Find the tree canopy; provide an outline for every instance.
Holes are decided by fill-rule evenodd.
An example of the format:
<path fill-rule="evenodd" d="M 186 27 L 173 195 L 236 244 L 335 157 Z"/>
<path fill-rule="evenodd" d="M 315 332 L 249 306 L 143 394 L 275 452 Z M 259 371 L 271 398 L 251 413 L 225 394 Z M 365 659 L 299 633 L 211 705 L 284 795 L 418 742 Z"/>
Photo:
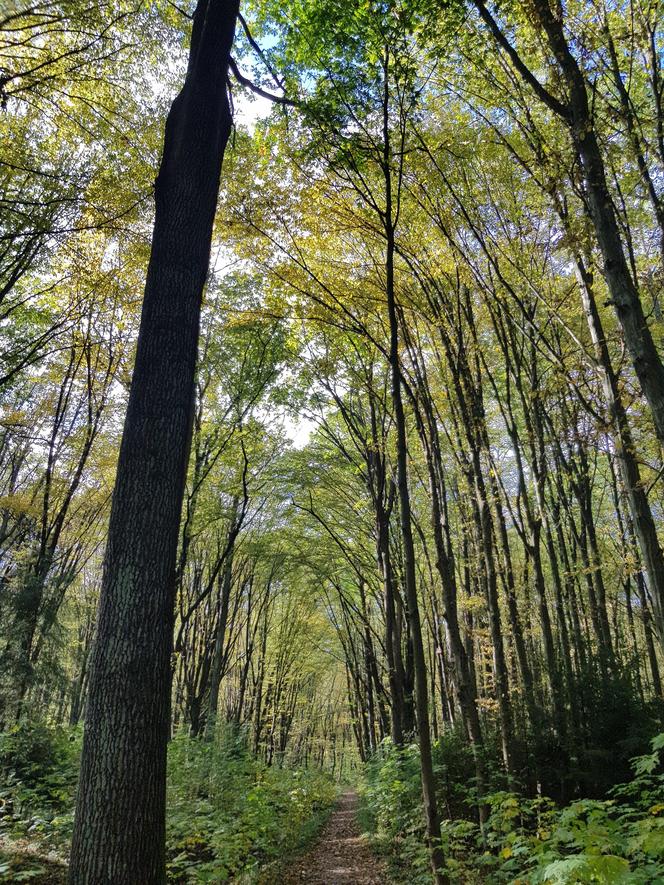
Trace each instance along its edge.
<path fill-rule="evenodd" d="M 1 840 L 39 831 L 39 849 L 71 857 L 70 882 L 79 885 L 284 879 L 268 865 L 312 836 L 339 782 L 360 790 L 364 825 L 392 858 L 395 882 L 656 882 L 663 875 L 664 803 L 658 753 L 664 743 L 664 532 L 664 312 L 664 85 L 660 2 L 589 0 L 510 2 L 406 0 L 199 0 L 178 5 L 167 0 L 8 0 L 0 11 L 0 639 L 0 882 L 24 864 Z M 289 814 L 297 824 L 287 840 L 279 834 Z"/>

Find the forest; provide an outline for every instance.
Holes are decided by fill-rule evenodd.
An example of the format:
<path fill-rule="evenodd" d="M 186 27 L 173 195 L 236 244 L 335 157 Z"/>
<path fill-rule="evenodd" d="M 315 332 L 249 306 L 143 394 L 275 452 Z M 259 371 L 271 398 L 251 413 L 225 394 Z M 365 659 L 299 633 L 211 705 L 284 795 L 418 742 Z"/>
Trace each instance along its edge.
<path fill-rule="evenodd" d="M 0 0 L 0 882 L 42 885 L 296 885 L 656 885 L 664 879 L 664 6 L 655 0 Z"/>

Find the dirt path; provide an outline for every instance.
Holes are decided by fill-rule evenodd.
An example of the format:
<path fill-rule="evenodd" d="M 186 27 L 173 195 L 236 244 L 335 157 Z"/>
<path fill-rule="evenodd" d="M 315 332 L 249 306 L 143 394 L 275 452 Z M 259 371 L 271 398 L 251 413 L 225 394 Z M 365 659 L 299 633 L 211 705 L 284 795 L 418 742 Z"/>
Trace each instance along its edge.
<path fill-rule="evenodd" d="M 365 839 L 361 837 L 356 817 L 357 807 L 357 796 L 351 792 L 343 794 L 316 842 L 309 852 L 298 859 L 284 877 L 279 879 L 279 885 L 348 885 L 389 885 L 386 867 L 371 851 Z"/>

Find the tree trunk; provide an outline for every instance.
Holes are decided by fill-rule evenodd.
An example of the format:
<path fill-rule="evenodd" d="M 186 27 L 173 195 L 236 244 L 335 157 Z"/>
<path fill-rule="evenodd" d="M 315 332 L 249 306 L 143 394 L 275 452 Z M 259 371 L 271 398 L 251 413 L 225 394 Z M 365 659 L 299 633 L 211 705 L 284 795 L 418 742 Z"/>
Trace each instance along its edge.
<path fill-rule="evenodd" d="M 435 790 L 429 718 L 427 676 L 417 590 L 415 555 L 411 521 L 411 513 L 407 471 L 407 435 L 401 388 L 402 383 L 399 353 L 398 324 L 394 280 L 395 233 L 393 222 L 388 117 L 387 88 L 384 111 L 386 205 L 386 257 L 385 261 L 386 279 L 386 290 L 390 336 L 389 359 L 391 374 L 391 391 L 397 437 L 397 480 L 400 510 L 404 565 L 404 577 L 414 666 L 415 704 L 418 722 L 422 791 L 432 872 L 437 885 L 447 885 L 449 880 L 444 870 L 445 860 L 440 844 L 441 835 Z"/>
<path fill-rule="evenodd" d="M 221 583 L 221 593 L 220 606 L 211 667 L 208 706 L 206 716 L 205 731 L 208 738 L 213 739 L 217 722 L 219 695 L 224 666 L 224 653 L 233 574 L 234 542 L 228 551 L 227 558 Z"/>
<path fill-rule="evenodd" d="M 176 554 L 193 416 L 194 384 L 201 301 L 208 265 L 222 160 L 232 123 L 227 93 L 227 73 L 238 8 L 238 0 L 200 0 L 194 16 L 189 65 L 184 86 L 172 105 L 166 124 L 162 161 L 155 185 L 156 214 L 135 365 L 114 490 L 90 682 L 88 708 L 70 868 L 70 885 L 161 885 L 165 880 L 165 809 L 166 751 L 169 732 Z"/>
<path fill-rule="evenodd" d="M 604 275 L 634 368 L 644 395 L 650 407 L 658 439 L 664 445 L 664 365 L 655 345 L 645 316 L 636 285 L 629 270 L 611 195 L 607 184 L 605 170 L 590 108 L 584 74 L 570 49 L 564 31 L 561 17 L 554 14 L 547 0 L 535 0 L 533 7 L 557 62 L 570 97 L 565 109 L 572 141 L 583 171 L 590 214 L 603 260 Z"/>
<path fill-rule="evenodd" d="M 484 757 L 484 742 L 479 715 L 476 696 L 473 691 L 468 659 L 462 637 L 458 617 L 458 598 L 453 549 L 450 543 L 445 502 L 445 486 L 438 430 L 426 374 L 421 367 L 425 363 L 414 355 L 412 343 L 409 343 L 418 382 L 417 389 L 419 400 L 413 403 L 428 470 L 431 517 L 435 554 L 435 564 L 441 583 L 443 610 L 449 654 L 450 674 L 465 732 L 470 742 L 475 766 L 476 787 L 479 798 L 484 795 L 486 784 L 486 777 Z M 488 806 L 479 801 L 478 807 L 481 824 L 488 818 Z M 441 685 L 445 674 L 441 666 Z"/>
<path fill-rule="evenodd" d="M 664 643 L 664 561 L 653 516 L 641 478 L 638 462 L 634 453 L 634 444 L 626 410 L 621 398 L 618 382 L 612 363 L 595 300 L 591 275 L 580 257 L 576 255 L 577 274 L 582 296 L 583 306 L 597 359 L 600 366 L 603 391 L 610 418 L 613 440 L 624 487 L 626 491 L 633 526 L 649 582 L 649 587 L 656 619 L 656 626 L 660 641 Z"/>

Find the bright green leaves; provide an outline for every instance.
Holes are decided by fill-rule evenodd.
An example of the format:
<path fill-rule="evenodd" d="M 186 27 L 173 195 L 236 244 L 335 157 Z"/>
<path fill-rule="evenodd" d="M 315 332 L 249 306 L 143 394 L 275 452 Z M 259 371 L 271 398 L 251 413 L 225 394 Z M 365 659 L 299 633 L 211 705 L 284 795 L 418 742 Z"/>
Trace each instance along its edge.
<path fill-rule="evenodd" d="M 546 866 L 542 872 L 540 881 L 545 882 L 549 885 L 568 885 L 572 881 L 576 883 L 597 883 L 597 885 L 616 885 L 630 881 L 628 861 L 614 856 L 592 856 L 578 855 L 565 859 L 556 861 Z"/>
<path fill-rule="evenodd" d="M 319 771 L 303 771 L 265 766 L 251 757 L 238 738 L 228 729 L 220 745 L 193 741 L 181 735 L 169 746 L 169 762 L 167 840 L 169 881 L 185 882 L 197 885 L 225 882 L 242 874 L 256 873 L 260 866 L 296 849 L 314 833 L 334 799 L 336 792 L 331 778 Z"/>
<path fill-rule="evenodd" d="M 313 3 L 296 0 L 289 4 L 265 4 L 261 14 L 277 24 L 278 33 L 276 53 L 284 70 L 297 81 L 300 94 L 305 98 L 302 108 L 314 138 L 330 139 L 333 133 L 357 143 L 379 137 L 386 75 L 411 89 L 417 72 L 412 56 L 416 53 L 414 37 L 424 29 L 425 5 L 387 2 L 328 0 Z"/>
<path fill-rule="evenodd" d="M 560 809 L 548 798 L 526 799 L 514 793 L 494 792 L 485 798 L 492 811 L 483 832 L 458 810 L 461 783 L 470 775 L 469 760 L 460 755 L 453 733 L 448 733 L 435 749 L 442 800 L 456 812 L 443 828 L 443 839 L 453 882 L 473 883 L 488 882 L 528 885 L 650 885 L 664 878 L 664 804 L 650 805 L 650 790 L 659 780 L 644 780 L 636 768 L 637 778 L 615 789 L 616 795 L 630 796 L 630 800 L 580 800 Z M 417 839 L 422 825 L 418 815 L 417 770 L 414 765 L 413 747 L 398 755 L 388 744 L 367 766 L 362 794 L 367 825 L 380 841 L 398 851 L 395 860 L 404 864 L 404 879 L 418 882 L 419 858 L 424 857 L 424 847 Z M 651 742 L 660 750 L 663 744 L 661 734 Z"/>

